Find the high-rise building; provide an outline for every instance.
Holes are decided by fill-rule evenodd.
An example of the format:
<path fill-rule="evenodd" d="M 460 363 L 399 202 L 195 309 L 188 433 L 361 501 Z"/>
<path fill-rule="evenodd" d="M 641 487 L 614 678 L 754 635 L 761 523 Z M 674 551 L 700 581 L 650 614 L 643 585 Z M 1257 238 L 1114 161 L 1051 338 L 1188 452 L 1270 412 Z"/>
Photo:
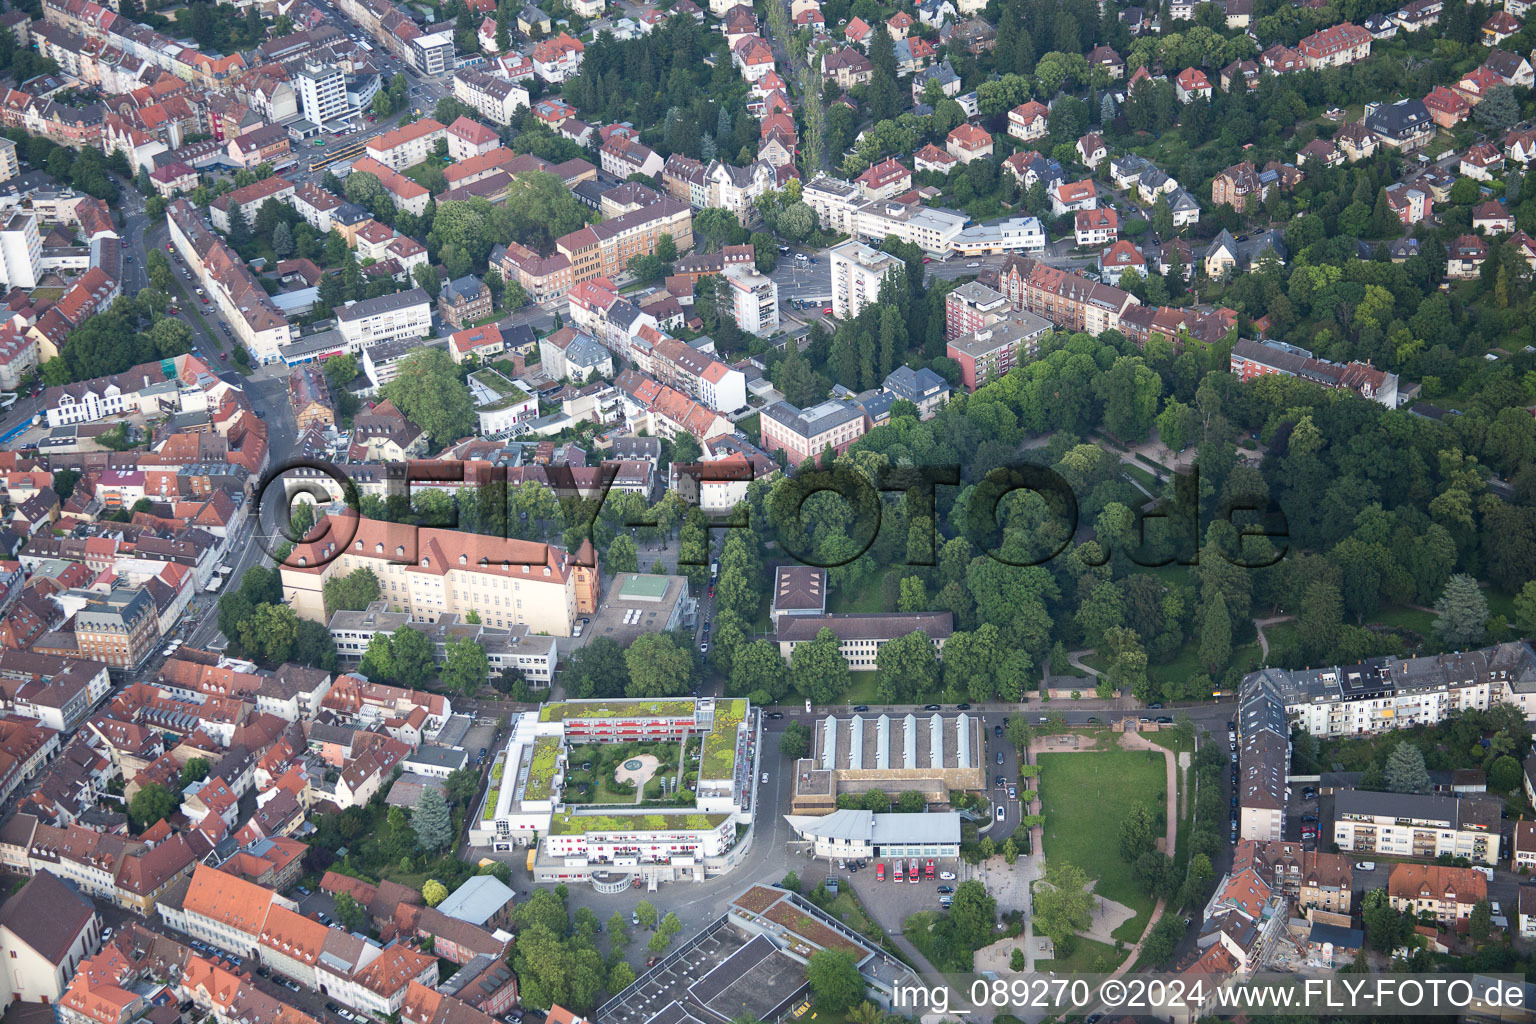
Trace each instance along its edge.
<path fill-rule="evenodd" d="M 770 334 L 779 327 L 778 292 L 776 282 L 748 266 L 731 266 L 724 271 L 724 276 L 731 289 L 735 319 L 741 330 L 760 336 Z"/>
<path fill-rule="evenodd" d="M 37 224 L 37 218 L 34 214 L 17 212 L 9 216 L 0 230 L 0 275 L 8 287 L 32 288 L 36 286 L 40 270 L 41 252 L 41 239 Z"/>
<path fill-rule="evenodd" d="M 900 258 L 876 250 L 860 242 L 848 241 L 831 250 L 831 278 L 833 315 L 839 319 L 849 319 L 857 316 L 864 306 L 877 301 L 880 285 L 885 277 L 905 270 L 905 264 Z"/>
<path fill-rule="evenodd" d="M 345 116 L 349 110 L 347 99 L 345 76 L 339 67 L 323 65 L 315 61 L 306 61 L 303 67 L 295 76 L 294 84 L 297 88 L 304 117 L 318 126 L 324 126 Z"/>
<path fill-rule="evenodd" d="M 8 139 L 0 139 L 0 181 L 7 180 L 20 175 L 16 144 Z"/>

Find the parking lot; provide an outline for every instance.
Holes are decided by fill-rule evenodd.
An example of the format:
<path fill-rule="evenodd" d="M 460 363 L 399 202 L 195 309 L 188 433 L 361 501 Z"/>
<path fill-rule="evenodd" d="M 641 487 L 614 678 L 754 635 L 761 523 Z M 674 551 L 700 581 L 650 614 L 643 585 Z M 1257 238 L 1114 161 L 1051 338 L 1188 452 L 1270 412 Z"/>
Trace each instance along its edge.
<path fill-rule="evenodd" d="M 849 886 L 873 919 L 886 931 L 900 931 L 906 918 L 919 911 L 942 910 L 940 887 L 956 887 L 966 876 L 964 863 L 954 859 L 935 859 L 936 872 L 957 875 L 953 879 L 931 881 L 924 879 L 913 885 L 905 876 L 899 883 L 894 880 L 890 861 L 886 861 L 886 879 L 879 882 L 876 862 L 858 871 L 850 873 L 832 866 L 828 875 L 837 877 L 840 886 Z"/>

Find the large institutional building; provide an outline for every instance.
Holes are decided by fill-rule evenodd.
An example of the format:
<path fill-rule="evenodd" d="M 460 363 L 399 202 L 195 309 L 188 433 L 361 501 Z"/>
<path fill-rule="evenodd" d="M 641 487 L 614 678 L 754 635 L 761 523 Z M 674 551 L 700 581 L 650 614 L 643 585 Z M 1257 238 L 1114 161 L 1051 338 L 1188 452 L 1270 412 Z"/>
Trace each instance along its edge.
<path fill-rule="evenodd" d="M 318 540 L 298 545 L 281 570 L 285 602 L 301 616 L 326 623 L 323 589 L 325 580 L 363 568 L 371 568 L 380 580 L 381 596 L 391 611 L 408 612 L 414 620 L 431 621 L 448 612 L 466 619 L 473 610 L 488 627 L 507 628 L 519 625 L 555 636 L 570 636 L 575 618 L 595 611 L 601 592 L 595 553 L 578 559 L 551 545 L 451 530 L 424 528 L 369 519 L 331 515 L 321 522 L 329 525 Z"/>
<path fill-rule="evenodd" d="M 907 713 L 903 715 L 878 715 L 824 718 L 815 728 L 812 756 L 798 761 L 792 807 L 795 815 L 830 814 L 836 810 L 838 794 L 880 791 L 895 796 L 908 791 L 921 792 L 931 802 L 946 801 L 951 790 L 978 791 L 987 786 L 982 718 L 964 713 L 953 715 Z"/>
<path fill-rule="evenodd" d="M 636 878 L 651 882 L 705 879 L 728 871 L 746 851 L 737 826 L 751 824 L 754 811 L 754 769 L 759 723 L 746 699 L 676 698 L 652 700 L 575 700 L 550 704 L 515 717 L 510 739 L 491 767 L 492 781 L 469 833 L 472 844 L 502 851 L 537 845 L 532 868 L 536 882 L 564 883 L 587 881 L 626 887 Z M 569 781 L 573 769 L 589 763 L 572 751 L 591 744 L 664 743 L 681 753 L 696 738 L 698 759 L 684 763 L 685 771 L 696 773 L 693 807 L 654 801 L 597 808 L 577 796 Z"/>

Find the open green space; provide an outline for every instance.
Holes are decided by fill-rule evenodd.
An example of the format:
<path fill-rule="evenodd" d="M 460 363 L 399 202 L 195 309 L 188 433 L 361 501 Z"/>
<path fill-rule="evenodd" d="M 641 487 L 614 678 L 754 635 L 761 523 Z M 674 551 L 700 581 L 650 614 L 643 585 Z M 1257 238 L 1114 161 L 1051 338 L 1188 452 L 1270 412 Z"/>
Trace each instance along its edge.
<path fill-rule="evenodd" d="M 1166 782 L 1163 754 L 1156 751 L 1131 751 L 1115 748 L 1099 751 L 1040 754 L 1038 760 L 1040 768 L 1039 791 L 1044 813 L 1043 848 L 1047 858 L 1074 864 L 1097 881 L 1093 892 L 1131 908 L 1136 915 L 1112 934 L 1125 942 L 1136 942 L 1147 925 L 1155 901 L 1134 884 L 1131 866 L 1120 857 L 1117 840 L 1119 825 L 1136 806 L 1145 806 L 1155 814 L 1163 807 Z"/>
<path fill-rule="evenodd" d="M 1060 978 L 1081 973 L 1097 972 L 1106 963 L 1112 970 L 1124 959 L 1125 953 L 1108 944 L 1081 937 L 1076 937 L 1072 954 L 1064 958 L 1049 960 L 1036 960 L 1038 969 L 1053 972 Z"/>

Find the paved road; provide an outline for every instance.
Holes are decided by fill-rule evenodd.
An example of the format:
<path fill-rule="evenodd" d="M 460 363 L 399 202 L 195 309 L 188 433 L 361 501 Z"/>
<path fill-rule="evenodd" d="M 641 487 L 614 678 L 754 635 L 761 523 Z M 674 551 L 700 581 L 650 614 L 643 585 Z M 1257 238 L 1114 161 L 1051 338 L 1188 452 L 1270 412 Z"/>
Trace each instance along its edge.
<path fill-rule="evenodd" d="M 175 252 L 169 254 L 176 279 L 172 301 L 182 310 L 178 317 L 192 329 L 194 352 L 220 372 L 234 372 L 234 364 L 223 354 L 231 350 L 233 342 L 223 329 L 229 327 L 213 304 L 203 305 L 194 293 L 198 281 L 182 276 L 186 266 Z M 245 391 L 259 417 L 267 424 L 270 465 L 278 465 L 290 458 L 295 450 L 297 431 L 285 396 L 284 367 L 265 367 L 246 377 Z M 128 286 L 147 286 L 146 253 L 167 243 L 168 230 L 163 220 L 151 225 L 136 202 L 131 199 L 124 234 L 135 262 L 125 265 Z M 241 538 L 233 542 L 224 562 L 234 568 L 233 586 L 248 567 L 272 561 L 266 557 L 274 527 L 272 494 L 261 504 L 263 523 L 248 525 Z M 226 646 L 217 627 L 216 600 L 200 594 L 183 623 L 185 641 L 189 646 L 218 649 Z"/>

